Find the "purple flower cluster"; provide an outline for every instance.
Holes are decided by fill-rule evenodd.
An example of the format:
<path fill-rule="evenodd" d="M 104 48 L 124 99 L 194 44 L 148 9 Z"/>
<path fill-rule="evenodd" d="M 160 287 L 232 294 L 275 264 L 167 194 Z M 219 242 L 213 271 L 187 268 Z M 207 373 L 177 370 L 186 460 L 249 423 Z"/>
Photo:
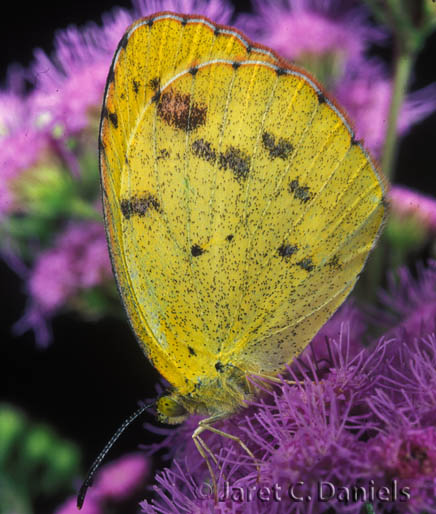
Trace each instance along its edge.
<path fill-rule="evenodd" d="M 68 227 L 51 248 L 41 253 L 38 257 L 29 280 L 30 295 L 43 311 L 50 312 L 62 307 L 78 290 L 94 287 L 111 275 L 111 268 L 107 248 L 106 239 L 102 225 L 97 223 L 76 223 Z"/>
<path fill-rule="evenodd" d="M 86 501 L 81 512 L 84 514 L 107 514 L 110 512 L 121 512 L 113 508 L 122 509 L 122 503 L 128 500 L 144 486 L 150 473 L 150 461 L 141 454 L 136 453 L 123 456 L 117 460 L 106 465 L 100 470 L 96 477 L 94 486 L 88 493 Z M 65 501 L 65 503 L 56 509 L 55 514 L 77 514 L 76 496 L 74 496 Z"/>
<path fill-rule="evenodd" d="M 17 175 L 34 164 L 45 146 L 44 137 L 37 130 L 27 130 L 28 115 L 31 108 L 31 100 L 23 94 L 24 78 L 20 70 L 13 68 L 9 72 L 7 88 L 0 91 L 0 165 L 1 169 L 0 178 L 0 217 L 14 208 L 14 202 L 11 182 Z"/>
<path fill-rule="evenodd" d="M 410 271 L 404 267 L 389 275 L 386 289 L 379 293 L 379 298 L 384 308 L 375 310 L 376 314 L 373 322 L 386 330 L 386 337 L 398 337 L 401 333 L 411 338 L 419 337 L 436 332 L 436 261 L 429 261 L 427 268 L 421 265 L 417 267 L 417 278 L 415 279 Z"/>
<path fill-rule="evenodd" d="M 371 504 L 376 512 L 396 512 L 415 513 L 436 511 L 436 338 L 434 321 L 436 313 L 436 263 L 432 262 L 415 280 L 404 271 L 395 290 L 391 288 L 382 298 L 397 315 L 385 321 L 386 333 L 378 342 L 366 348 L 361 345 L 365 319 L 355 307 L 345 306 L 322 329 L 309 348 L 289 369 L 289 376 L 295 383 L 282 382 L 278 385 L 263 386 L 258 399 L 238 414 L 220 423 L 217 428 L 242 439 L 258 459 L 259 469 L 239 445 L 217 434 L 207 433 L 203 439 L 217 458 L 221 469 L 216 468 L 218 487 L 218 503 L 214 500 L 208 472 L 190 437 L 199 419 L 191 419 L 167 438 L 167 447 L 176 449 L 171 467 L 157 474 L 154 499 L 142 503 L 144 513 L 259 513 L 324 512 L 330 507 L 337 513 L 359 513 L 366 504 Z M 422 309 L 431 305 L 433 310 L 429 316 Z"/>
<path fill-rule="evenodd" d="M 22 319 L 15 326 L 16 331 L 21 332 L 30 328 L 35 330 L 39 344 L 46 345 L 50 337 L 50 333 L 44 320 L 75 299 L 83 291 L 93 288 L 103 283 L 110 281 L 112 274 L 111 266 L 107 249 L 107 244 L 103 226 L 96 222 L 91 223 L 79 222 L 70 224 L 67 228 L 56 240 L 50 248 L 41 252 L 36 260 L 33 268 L 28 274 L 28 284 L 30 300 L 30 305 Z"/>

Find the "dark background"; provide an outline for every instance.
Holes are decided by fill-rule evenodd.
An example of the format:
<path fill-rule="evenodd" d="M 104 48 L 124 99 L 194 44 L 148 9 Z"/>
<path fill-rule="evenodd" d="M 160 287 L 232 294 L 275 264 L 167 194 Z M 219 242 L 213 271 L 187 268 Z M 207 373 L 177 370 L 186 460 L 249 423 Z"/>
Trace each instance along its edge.
<path fill-rule="evenodd" d="M 21 316 L 25 308 L 26 299 L 22 281 L 0 260 L 1 301 L 0 372 L 0 401 L 6 401 L 20 407 L 36 420 L 47 422 L 63 435 L 77 442 L 84 452 L 85 466 L 89 464 L 122 421 L 137 407 L 137 401 L 155 396 L 153 385 L 159 376 L 144 357 L 133 336 L 122 321 L 110 319 L 94 323 L 86 323 L 72 315 L 59 315 L 53 322 L 54 343 L 44 350 L 36 347 L 32 332 L 16 338 L 11 335 L 11 327 Z M 25 4 L 8 2 L 8 12 L 3 11 L 0 23 L 0 82 L 5 80 L 7 66 L 13 61 L 26 66 L 31 62 L 33 50 L 37 46 L 50 53 L 55 31 L 71 24 L 81 25 L 90 20 L 100 23 L 101 14 L 116 5 L 129 8 L 131 3 L 127 0 L 116 2 L 75 0 L 74 2 L 56 2 L 38 1 Z M 435 147 L 436 143 L 436 114 L 417 126 L 402 140 L 397 169 L 397 181 L 408 185 L 427 193 L 434 193 L 436 189 Z M 417 61 L 412 88 L 422 87 L 436 80 L 436 36 L 432 36 Z M 136 448 L 137 444 L 150 442 L 155 436 L 145 431 L 138 422 L 120 441 L 111 454 L 112 458 Z M 389 62 L 389 50 L 374 49 Z M 238 7 L 248 9 L 250 4 L 239 2 Z"/>

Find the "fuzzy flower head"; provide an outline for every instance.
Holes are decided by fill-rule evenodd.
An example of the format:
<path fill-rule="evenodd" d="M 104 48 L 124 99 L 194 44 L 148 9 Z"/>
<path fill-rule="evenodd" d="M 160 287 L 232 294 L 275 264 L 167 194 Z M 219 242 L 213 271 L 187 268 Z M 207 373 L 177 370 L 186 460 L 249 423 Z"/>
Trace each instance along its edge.
<path fill-rule="evenodd" d="M 427 427 L 419 429 L 410 429 L 402 433 L 395 434 L 383 435 L 377 439 L 380 461 L 387 472 L 403 479 L 421 479 L 432 478 L 436 476 L 436 427 Z"/>
<path fill-rule="evenodd" d="M 392 81 L 387 75 L 381 63 L 373 59 L 367 59 L 356 66 L 352 66 L 334 86 L 333 93 L 344 108 L 352 121 L 356 132 L 357 138 L 363 140 L 366 147 L 372 151 L 376 156 L 380 156 L 382 152 L 385 138 L 392 94 Z M 405 134 L 416 123 L 420 121 L 433 112 L 436 107 L 436 87 L 431 85 L 408 95 L 399 115 L 398 126 L 398 133 Z"/>
<path fill-rule="evenodd" d="M 408 337 L 415 335 L 420 337 L 426 334 L 436 332 L 436 261 L 430 261 L 426 267 L 418 265 L 416 278 L 407 268 L 402 268 L 388 276 L 388 283 L 385 290 L 380 291 L 379 298 L 383 308 L 375 312 L 375 320 L 378 325 L 385 328 L 387 337 L 395 336 Z"/>
<path fill-rule="evenodd" d="M 24 82 L 24 73 L 17 69 L 11 69 L 7 81 L 7 87 L 0 91 L 0 218 L 14 209 L 15 203 L 14 196 L 10 186 L 12 182 L 19 174 L 33 165 L 46 147 L 47 143 L 46 136 L 28 124 L 29 113 L 33 110 L 30 100 L 23 94 Z"/>
<path fill-rule="evenodd" d="M 353 122 L 357 138 L 364 141 L 365 145 L 377 155 L 381 154 L 386 133 L 392 86 L 390 81 L 386 76 L 379 62 L 373 61 L 367 61 L 357 68 L 348 71 L 336 85 L 335 94 Z"/>
<path fill-rule="evenodd" d="M 59 237 L 54 245 L 48 249 L 40 253 L 33 268 L 28 274 L 28 284 L 30 300 L 28 308 L 23 317 L 16 324 L 14 328 L 18 334 L 30 329 L 35 331 L 37 342 L 43 346 L 48 344 L 51 334 L 46 321 L 61 309 L 70 306 L 75 308 L 89 317 L 95 317 L 100 315 L 98 304 L 99 292 L 108 289 L 114 296 L 112 273 L 105 235 L 103 226 L 96 222 L 82 222 L 80 223 L 71 223 Z"/>
<path fill-rule="evenodd" d="M 132 20 L 131 14 L 123 10 L 118 10 L 103 17 L 103 28 L 90 24 L 82 29 L 71 27 L 58 33 L 54 42 L 54 54 L 49 57 L 41 50 L 36 50 L 34 62 L 29 73 L 35 84 L 32 100 L 34 107 L 33 123 L 51 134 L 55 131 L 61 134 L 74 135 L 88 126 L 91 114 L 97 117 L 107 75 L 113 53 L 119 40 Z"/>
<path fill-rule="evenodd" d="M 124 456 L 113 463 L 106 465 L 100 472 L 95 482 L 94 491 L 96 495 L 106 498 L 114 498 L 120 500 L 128 499 L 148 475 L 150 467 L 149 461 L 140 454 L 131 454 Z"/>
<path fill-rule="evenodd" d="M 351 62 L 356 64 L 362 61 L 364 52 L 369 42 L 380 39 L 380 33 L 366 23 L 365 14 L 361 9 L 356 9 L 353 2 L 346 3 L 335 0 L 282 0 L 278 2 L 268 2 L 254 1 L 254 15 L 241 15 L 237 22 L 250 36 L 277 51 L 281 56 L 305 66 L 326 84 L 333 83 L 340 77 Z"/>
<path fill-rule="evenodd" d="M 160 11 L 170 11 L 185 14 L 199 14 L 207 17 L 217 23 L 224 24 L 228 24 L 231 18 L 234 9 L 231 3 L 226 0 L 133 0 L 134 11 L 137 17 L 143 16 L 147 16 Z"/>
<path fill-rule="evenodd" d="M 102 225 L 95 223 L 89 224 L 73 224 L 61 235 L 54 247 L 40 255 L 29 281 L 30 292 L 36 303 L 45 311 L 51 311 L 60 307 L 79 290 L 96 286 L 106 278 L 112 276 L 104 231 Z"/>
<path fill-rule="evenodd" d="M 430 234 L 436 234 L 436 198 L 419 193 L 402 186 L 393 186 L 389 194 L 393 215 L 401 219 L 413 218 L 416 222 L 418 226 L 424 227 Z"/>

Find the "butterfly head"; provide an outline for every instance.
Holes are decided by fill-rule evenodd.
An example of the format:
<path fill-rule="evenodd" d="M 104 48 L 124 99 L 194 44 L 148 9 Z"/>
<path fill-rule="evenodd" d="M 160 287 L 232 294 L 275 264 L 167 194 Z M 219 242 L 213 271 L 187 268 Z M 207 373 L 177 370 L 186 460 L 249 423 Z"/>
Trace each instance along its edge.
<path fill-rule="evenodd" d="M 244 372 L 231 364 L 223 364 L 218 360 L 214 366 L 216 373 L 213 378 L 199 378 L 188 393 L 180 394 L 176 389 L 158 399 L 157 404 L 158 417 L 161 422 L 169 424 L 177 424 L 183 422 L 190 413 L 211 416 L 218 414 L 226 414 L 230 415 L 240 409 L 251 396 L 251 388 Z"/>

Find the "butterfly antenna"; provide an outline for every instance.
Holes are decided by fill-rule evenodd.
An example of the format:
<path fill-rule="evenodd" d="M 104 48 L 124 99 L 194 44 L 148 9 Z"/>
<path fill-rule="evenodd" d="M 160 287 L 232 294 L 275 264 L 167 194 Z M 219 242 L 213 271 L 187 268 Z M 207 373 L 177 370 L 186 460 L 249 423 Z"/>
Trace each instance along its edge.
<path fill-rule="evenodd" d="M 151 403 L 140 407 L 121 424 L 95 460 L 89 470 L 87 476 L 80 489 L 77 498 L 77 506 L 79 511 L 83 505 L 87 491 L 92 484 L 94 476 L 101 463 L 112 447 L 127 428 L 139 417 L 147 410 L 155 404 L 155 400 Z"/>

